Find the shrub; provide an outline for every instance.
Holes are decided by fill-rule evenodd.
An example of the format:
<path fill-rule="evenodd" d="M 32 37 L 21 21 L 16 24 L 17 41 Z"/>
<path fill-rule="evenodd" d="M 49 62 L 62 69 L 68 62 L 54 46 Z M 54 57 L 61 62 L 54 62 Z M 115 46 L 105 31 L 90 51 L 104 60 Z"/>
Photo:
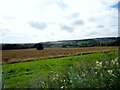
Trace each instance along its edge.
<path fill-rule="evenodd" d="M 90 64 L 88 60 L 84 60 L 84 59 L 79 63 L 75 65 L 71 63 L 73 63 L 74 62 L 69 63 L 68 67 L 67 68 L 64 72 L 60 73 L 53 72 L 48 75 L 46 75 L 43 79 L 42 77 L 38 79 L 37 77 L 37 82 L 34 84 L 32 85 L 38 88 L 62 88 L 60 89 L 69 88 L 108 88 L 106 89 L 115 88 L 120 88 L 120 68 L 118 62 L 118 58 L 115 58 L 117 59 L 111 57 L 111 54 L 106 52 L 107 53 L 103 53 L 101 60 L 97 60 L 93 63 L 96 64 L 93 66 Z M 70 65 L 71 64 L 73 65 Z"/>
<path fill-rule="evenodd" d="M 44 48 L 42 43 L 38 43 L 36 44 L 35 45 L 36 49 L 39 50 L 43 50 Z"/>

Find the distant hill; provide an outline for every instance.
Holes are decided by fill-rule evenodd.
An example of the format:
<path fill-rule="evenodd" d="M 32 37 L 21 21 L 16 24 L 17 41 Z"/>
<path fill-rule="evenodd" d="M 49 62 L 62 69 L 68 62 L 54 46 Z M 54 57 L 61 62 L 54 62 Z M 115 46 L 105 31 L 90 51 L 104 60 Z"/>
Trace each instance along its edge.
<path fill-rule="evenodd" d="M 44 47 L 66 47 L 64 48 L 71 47 L 85 47 L 100 46 L 115 46 L 120 45 L 119 43 L 120 41 L 120 37 L 107 37 L 105 38 L 96 38 L 90 39 L 76 40 L 63 40 L 59 41 L 47 42 L 43 43 Z"/>
<path fill-rule="evenodd" d="M 96 38 L 90 39 L 76 40 L 68 40 L 54 41 L 41 43 L 43 44 L 43 47 L 48 48 L 69 48 L 73 47 L 71 48 L 76 47 L 86 47 L 101 46 L 119 46 L 120 44 L 120 37 L 108 37 L 104 38 Z M 0 49 L 6 50 L 15 49 L 22 49 L 35 48 L 35 44 L 37 43 L 30 43 L 28 44 L 0 44 Z"/>

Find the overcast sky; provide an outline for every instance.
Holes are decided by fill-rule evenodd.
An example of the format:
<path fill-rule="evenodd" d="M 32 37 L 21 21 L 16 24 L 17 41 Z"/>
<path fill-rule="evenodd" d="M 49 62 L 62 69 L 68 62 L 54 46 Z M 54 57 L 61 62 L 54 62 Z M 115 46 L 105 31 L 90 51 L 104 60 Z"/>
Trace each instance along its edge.
<path fill-rule="evenodd" d="M 0 42 L 7 43 L 29 43 L 44 42 L 48 41 L 67 40 L 82 39 L 93 38 L 118 36 L 118 9 L 117 5 L 119 0 L 0 0 Z"/>

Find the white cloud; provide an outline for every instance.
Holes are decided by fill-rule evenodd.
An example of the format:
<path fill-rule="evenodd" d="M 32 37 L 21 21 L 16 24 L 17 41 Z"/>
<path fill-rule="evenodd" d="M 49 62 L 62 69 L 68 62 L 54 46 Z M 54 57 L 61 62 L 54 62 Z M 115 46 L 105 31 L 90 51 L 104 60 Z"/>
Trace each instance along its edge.
<path fill-rule="evenodd" d="M 56 40 L 79 39 L 95 37 L 118 36 L 117 35 L 118 31 L 117 30 L 117 25 L 118 27 L 117 20 L 118 16 L 117 13 L 117 9 L 110 7 L 115 4 L 119 1 L 117 0 L 0 0 L 0 30 L 5 34 L 0 34 L 3 38 L 3 40 L 1 41 L 0 39 L 0 42 L 32 42 L 51 41 Z M 33 23 L 31 28 L 30 22 L 36 22 L 33 26 Z M 67 29 L 63 28 L 60 28 L 65 25 L 67 25 Z M 10 32 L 3 32 L 3 30 L 7 30 Z M 37 30 L 35 29 L 38 28 L 42 30 Z M 102 29 L 98 27 L 103 26 Z M 76 21 L 77 25 L 74 24 Z M 72 30 L 69 32 L 67 31 Z M 84 22 L 83 23 L 83 24 L 80 23 Z M 33 28 L 35 26 L 36 28 Z M 64 30 L 60 30 L 63 29 L 64 29 Z"/>
<path fill-rule="evenodd" d="M 41 23 L 37 22 L 29 22 L 29 24 L 31 27 L 41 30 L 39 29 L 44 29 L 48 26 L 43 22 L 39 22 Z"/>

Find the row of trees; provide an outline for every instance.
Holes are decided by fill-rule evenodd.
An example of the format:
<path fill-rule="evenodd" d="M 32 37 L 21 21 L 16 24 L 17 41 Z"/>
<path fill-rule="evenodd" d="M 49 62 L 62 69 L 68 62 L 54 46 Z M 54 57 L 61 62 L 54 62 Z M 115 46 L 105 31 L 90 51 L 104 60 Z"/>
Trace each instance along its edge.
<path fill-rule="evenodd" d="M 0 44 L 0 49 L 5 50 L 19 49 L 25 49 L 32 48 L 36 48 L 38 50 L 43 50 L 44 48 L 42 43 L 39 43 L 35 44 Z"/>
<path fill-rule="evenodd" d="M 16 49 L 23 49 L 34 48 L 34 44 L 3 44 L 1 45 L 3 50 L 7 50 Z"/>
<path fill-rule="evenodd" d="M 45 48 L 46 47 L 52 48 L 56 47 L 63 48 L 78 47 L 88 47 L 101 46 L 119 46 L 120 44 L 120 40 L 112 42 L 107 43 L 105 42 L 94 42 L 80 43 L 65 43 L 63 42 L 62 44 L 58 44 L 46 43 L 43 44 Z"/>
<path fill-rule="evenodd" d="M 76 40 L 68 41 L 54 42 L 47 42 L 43 43 L 31 44 L 0 44 L 0 49 L 5 50 L 17 49 L 21 49 L 36 48 L 38 50 L 42 50 L 45 48 L 43 47 L 48 48 L 55 48 L 53 47 L 63 48 L 78 47 L 86 47 L 101 46 L 120 46 L 120 38 L 114 39 L 111 41 L 110 39 L 106 39 L 106 41 L 104 38 L 100 40 L 93 40 L 95 39 L 80 41 L 82 40 Z"/>

